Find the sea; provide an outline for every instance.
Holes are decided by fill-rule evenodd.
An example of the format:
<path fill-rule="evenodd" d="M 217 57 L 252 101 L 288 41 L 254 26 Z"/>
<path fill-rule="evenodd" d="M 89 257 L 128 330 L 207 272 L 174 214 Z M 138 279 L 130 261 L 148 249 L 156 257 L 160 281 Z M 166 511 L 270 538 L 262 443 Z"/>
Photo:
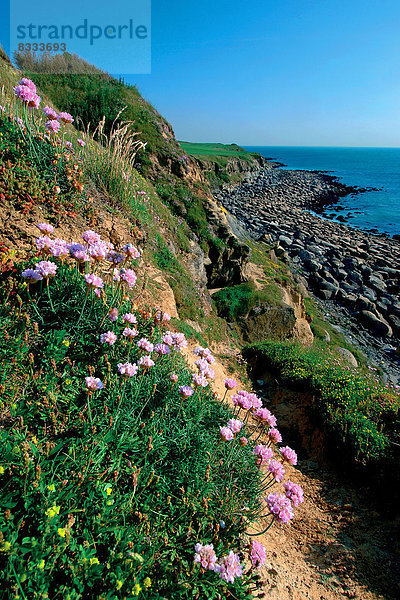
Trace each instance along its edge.
<path fill-rule="evenodd" d="M 324 215 L 333 220 L 343 220 L 350 226 L 365 230 L 391 235 L 400 234 L 400 148 L 315 147 L 251 146 L 244 149 L 259 153 L 264 157 L 284 164 L 284 168 L 294 170 L 312 170 L 323 171 L 338 177 L 340 181 L 350 186 L 376 189 L 357 194 L 353 194 L 339 199 L 337 203 L 325 208 Z"/>

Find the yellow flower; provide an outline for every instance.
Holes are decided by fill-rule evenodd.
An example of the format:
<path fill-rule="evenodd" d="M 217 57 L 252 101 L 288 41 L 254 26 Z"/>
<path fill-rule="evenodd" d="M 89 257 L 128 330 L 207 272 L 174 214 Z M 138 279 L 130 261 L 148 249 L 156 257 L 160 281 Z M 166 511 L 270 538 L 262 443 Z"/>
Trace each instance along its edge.
<path fill-rule="evenodd" d="M 70 344 L 70 341 L 66 339 L 64 339 L 62 343 L 66 348 L 68 348 Z"/>
<path fill-rule="evenodd" d="M 11 543 L 5 541 L 0 543 L 0 550 L 6 552 L 10 550 L 11 548 Z"/>
<path fill-rule="evenodd" d="M 37 565 L 38 568 L 42 570 L 44 569 L 45 563 L 44 559 L 42 559 Z"/>
<path fill-rule="evenodd" d="M 98 558 L 96 557 L 90 559 L 90 565 L 95 565 L 100 564 Z"/>
<path fill-rule="evenodd" d="M 56 485 L 52 484 L 48 486 L 47 485 L 47 489 L 50 491 L 54 492 L 55 490 L 55 486 Z"/>
<path fill-rule="evenodd" d="M 151 579 L 148 577 L 146 577 L 143 582 L 143 585 L 145 589 L 149 589 L 147 588 L 151 587 Z"/>
<path fill-rule="evenodd" d="M 123 581 L 119 580 L 117 580 L 116 583 L 116 589 L 119 590 L 120 590 L 123 584 Z"/>
<path fill-rule="evenodd" d="M 70 385 L 72 382 L 72 380 L 68 379 L 66 379 L 65 382 L 66 385 Z"/>
<path fill-rule="evenodd" d="M 108 505 L 106 506 L 110 506 L 114 503 L 113 502 L 112 500 L 108 500 L 106 504 Z"/>
<path fill-rule="evenodd" d="M 132 594 L 135 595 L 139 595 L 140 592 L 142 588 L 141 587 L 139 584 L 135 584 L 135 585 L 132 590 Z"/>
<path fill-rule="evenodd" d="M 66 533 L 66 529 L 64 528 L 58 528 L 57 532 L 60 537 L 63 538 L 65 537 Z"/>
<path fill-rule="evenodd" d="M 60 511 L 60 506 L 58 506 L 54 505 L 54 506 L 46 510 L 45 513 L 47 517 L 52 518 L 57 514 L 58 515 Z"/>
<path fill-rule="evenodd" d="M 106 492 L 107 496 L 111 495 L 112 491 L 112 488 L 110 487 L 109 486 L 106 490 Z"/>
<path fill-rule="evenodd" d="M 0 466 L 0 475 L 4 474 L 4 470 L 5 471 L 3 466 Z"/>

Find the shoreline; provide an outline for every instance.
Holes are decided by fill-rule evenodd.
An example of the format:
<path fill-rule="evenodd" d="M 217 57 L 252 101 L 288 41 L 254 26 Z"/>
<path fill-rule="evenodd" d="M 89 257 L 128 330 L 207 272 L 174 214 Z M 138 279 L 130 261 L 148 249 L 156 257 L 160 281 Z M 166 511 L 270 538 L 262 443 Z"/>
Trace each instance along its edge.
<path fill-rule="evenodd" d="M 251 237 L 276 246 L 276 253 L 289 262 L 295 275 L 320 301 L 325 316 L 331 316 L 342 332 L 355 345 L 378 367 L 382 368 L 387 380 L 394 385 L 400 385 L 400 241 L 383 233 L 377 234 L 351 227 L 344 223 L 327 219 L 318 213 L 318 207 L 353 192 L 357 189 L 338 182 L 336 177 L 316 171 L 283 170 L 266 161 L 264 168 L 235 187 L 226 187 L 213 193 L 216 198 L 247 230 Z"/>

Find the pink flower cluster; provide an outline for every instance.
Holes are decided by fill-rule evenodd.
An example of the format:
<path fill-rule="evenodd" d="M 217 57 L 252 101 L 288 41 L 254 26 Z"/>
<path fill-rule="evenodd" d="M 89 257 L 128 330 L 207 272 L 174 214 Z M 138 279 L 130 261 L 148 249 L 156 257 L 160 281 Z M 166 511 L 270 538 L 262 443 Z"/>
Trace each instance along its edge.
<path fill-rule="evenodd" d="M 200 564 L 202 568 L 219 573 L 219 576 L 227 582 L 234 583 L 235 578 L 241 577 L 243 573 L 243 569 L 240 563 L 239 556 L 232 551 L 230 551 L 228 555 L 222 558 L 217 563 L 217 558 L 212 544 L 203 545 L 199 543 L 195 547 L 195 551 L 194 562 Z"/>
<path fill-rule="evenodd" d="M 283 483 L 283 488 L 285 489 L 285 493 L 286 497 L 290 499 L 294 507 L 298 507 L 304 500 L 304 495 L 303 490 L 300 485 L 294 483 L 289 480 Z"/>
<path fill-rule="evenodd" d="M 187 347 L 187 341 L 184 334 L 179 332 L 166 331 L 162 338 L 162 342 L 170 347 L 176 351 L 180 351 L 183 348 Z"/>
<path fill-rule="evenodd" d="M 111 346 L 114 345 L 117 340 L 117 335 L 113 332 L 111 331 L 106 332 L 100 335 L 100 342 L 102 343 L 106 343 Z"/>
<path fill-rule="evenodd" d="M 25 104 L 29 107 L 38 109 L 41 101 L 41 98 L 37 95 L 36 91 L 36 87 L 34 83 L 30 79 L 26 78 L 22 78 L 17 86 L 15 86 L 14 91 L 15 95 Z"/>
<path fill-rule="evenodd" d="M 266 501 L 269 509 L 274 516 L 277 520 L 283 523 L 288 523 L 294 516 L 294 515 L 290 499 L 282 494 L 272 493 L 268 495 Z"/>
<path fill-rule="evenodd" d="M 153 352 L 154 346 L 147 338 L 142 338 L 137 342 L 137 346 L 142 350 L 149 353 Z"/>
<path fill-rule="evenodd" d="M 256 464 L 260 466 L 266 464 L 269 460 L 273 458 L 273 452 L 271 448 L 262 444 L 259 444 L 254 448 L 254 452 L 257 458 L 256 459 Z"/>
<path fill-rule="evenodd" d="M 104 385 L 99 378 L 90 377 L 86 377 L 85 379 L 87 390 L 92 391 L 94 391 L 99 390 L 104 388 Z"/>
<path fill-rule="evenodd" d="M 253 541 L 249 549 L 249 554 L 251 562 L 253 567 L 259 568 L 265 564 L 266 560 L 266 550 L 264 546 L 259 542 Z"/>
<path fill-rule="evenodd" d="M 36 264 L 34 269 L 27 269 L 22 272 L 22 277 L 26 279 L 31 283 L 34 283 L 43 279 L 48 279 L 55 276 L 58 268 L 56 264 L 52 262 L 48 261 L 41 261 Z"/>
<path fill-rule="evenodd" d="M 227 378 L 224 383 L 227 390 L 231 390 L 235 388 L 238 384 L 235 379 L 229 378 Z"/>
<path fill-rule="evenodd" d="M 117 366 L 120 374 L 125 375 L 125 377 L 132 377 L 136 374 L 138 370 L 138 366 L 137 365 L 128 362 L 124 363 L 118 363 L 118 365 Z"/>
<path fill-rule="evenodd" d="M 284 459 L 290 463 L 290 464 L 295 465 L 297 464 L 297 455 L 295 451 L 286 445 L 285 447 L 280 448 L 281 455 L 282 455 Z"/>

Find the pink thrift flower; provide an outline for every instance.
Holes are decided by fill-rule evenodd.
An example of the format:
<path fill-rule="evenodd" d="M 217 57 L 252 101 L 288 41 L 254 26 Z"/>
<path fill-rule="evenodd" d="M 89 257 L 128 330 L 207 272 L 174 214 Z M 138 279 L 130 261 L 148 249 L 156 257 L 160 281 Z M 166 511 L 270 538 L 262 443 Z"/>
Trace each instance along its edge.
<path fill-rule="evenodd" d="M 48 106 L 47 106 L 43 108 L 43 112 L 49 121 L 52 120 L 56 120 L 58 119 L 58 115 L 54 109 Z"/>
<path fill-rule="evenodd" d="M 268 409 L 264 408 L 259 408 L 254 413 L 256 417 L 263 421 L 271 427 L 275 427 L 276 425 L 276 419 L 275 417 Z"/>
<path fill-rule="evenodd" d="M 132 244 L 128 243 L 123 247 L 123 251 L 127 256 L 128 257 L 132 259 L 136 259 L 140 257 L 141 255 L 140 251 L 133 246 Z"/>
<path fill-rule="evenodd" d="M 121 280 L 127 283 L 129 288 L 132 289 L 135 285 L 137 278 L 137 277 L 135 273 L 132 269 L 121 269 L 120 274 L 120 276 Z"/>
<path fill-rule="evenodd" d="M 207 379 L 203 376 L 197 374 L 193 374 L 192 379 L 194 384 L 196 388 L 199 387 L 206 387 L 209 385 Z"/>
<path fill-rule="evenodd" d="M 249 393 L 248 395 L 248 399 L 251 403 L 251 408 L 255 409 L 253 410 L 257 410 L 261 409 L 262 405 L 262 400 L 254 393 Z"/>
<path fill-rule="evenodd" d="M 185 386 L 180 386 L 178 391 L 183 398 L 187 398 L 193 395 L 194 391 L 190 386 L 184 385 Z"/>
<path fill-rule="evenodd" d="M 245 410 L 249 410 L 252 406 L 251 398 L 250 400 L 249 398 L 249 394 L 245 390 L 241 390 L 232 396 L 232 400 L 234 405 L 239 407 Z"/>
<path fill-rule="evenodd" d="M 81 147 L 84 147 L 85 145 L 85 141 L 83 139 L 79 138 L 78 137 L 77 142 Z"/>
<path fill-rule="evenodd" d="M 187 346 L 187 341 L 184 334 L 179 332 L 175 332 L 177 333 L 172 334 L 172 344 L 174 348 L 178 351 L 182 348 L 188 347 Z"/>
<path fill-rule="evenodd" d="M 215 377 L 215 373 L 211 368 L 207 368 L 202 374 L 203 374 L 203 376 L 209 379 L 214 379 Z"/>
<path fill-rule="evenodd" d="M 98 276 L 92 273 L 93 274 L 86 274 L 84 277 L 87 284 L 92 288 L 102 288 L 104 287 L 104 283 L 101 277 Z"/>
<path fill-rule="evenodd" d="M 54 231 L 54 227 L 52 225 L 45 223 L 39 223 L 38 225 L 37 223 L 37 228 L 44 233 L 51 233 Z"/>
<path fill-rule="evenodd" d="M 118 310 L 117 308 L 112 308 L 108 314 L 108 319 L 112 322 L 116 322 L 118 319 Z"/>
<path fill-rule="evenodd" d="M 176 383 L 178 380 L 178 375 L 174 373 L 171 373 L 170 376 L 170 380 L 174 383 Z"/>
<path fill-rule="evenodd" d="M 104 385 L 99 378 L 90 377 L 86 377 L 85 380 L 87 389 L 91 391 L 94 391 L 99 390 L 104 388 Z"/>
<path fill-rule="evenodd" d="M 42 280 L 43 278 L 41 274 L 37 271 L 32 269 L 27 269 L 22 272 L 22 277 L 29 280 L 29 283 L 35 283 Z"/>
<path fill-rule="evenodd" d="M 229 441 L 233 440 L 234 436 L 233 432 L 232 431 L 229 427 L 220 427 L 220 435 L 222 440 L 225 441 Z"/>
<path fill-rule="evenodd" d="M 234 578 L 242 576 L 243 572 L 242 566 L 240 564 L 240 560 L 238 555 L 231 550 L 228 556 L 222 558 L 216 567 L 216 572 L 218 572 L 221 578 L 230 583 L 234 583 Z"/>
<path fill-rule="evenodd" d="M 98 262 L 105 259 L 109 251 L 108 244 L 108 243 L 103 241 L 99 241 L 89 246 L 87 250 L 88 253 L 91 258 Z"/>
<path fill-rule="evenodd" d="M 137 319 L 135 315 L 131 313 L 126 313 L 121 317 L 122 321 L 132 324 L 133 324 L 137 323 Z"/>
<path fill-rule="evenodd" d="M 39 250 L 44 254 L 51 254 L 53 245 L 53 240 L 52 240 L 47 236 L 41 236 L 35 240 L 35 243 Z"/>
<path fill-rule="evenodd" d="M 282 442 L 282 437 L 279 431 L 275 428 L 270 428 L 268 432 L 268 436 L 271 441 L 272 442 L 276 444 Z"/>
<path fill-rule="evenodd" d="M 73 258 L 79 262 L 81 263 L 90 261 L 90 256 L 87 254 L 86 247 L 79 243 L 71 242 L 73 243 L 68 244 L 68 249 L 71 256 Z"/>
<path fill-rule="evenodd" d="M 290 464 L 295 465 L 297 464 L 297 455 L 295 451 L 286 445 L 285 447 L 280 448 L 280 451 L 285 460 L 289 462 Z"/>
<path fill-rule="evenodd" d="M 238 384 L 235 379 L 229 378 L 228 377 L 225 381 L 225 387 L 227 390 L 231 390 L 235 388 Z"/>
<path fill-rule="evenodd" d="M 170 346 L 172 346 L 173 342 L 172 332 L 168 331 L 163 335 L 162 340 L 162 342 Z"/>
<path fill-rule="evenodd" d="M 256 464 L 260 466 L 266 464 L 273 456 L 273 452 L 271 448 L 262 444 L 260 444 L 255 447 L 254 452 L 257 458 L 256 460 Z"/>
<path fill-rule="evenodd" d="M 117 367 L 120 373 L 121 374 L 126 376 L 127 377 L 132 377 L 136 374 L 138 370 L 138 366 L 128 362 L 126 363 L 118 363 Z"/>
<path fill-rule="evenodd" d="M 24 77 L 19 81 L 19 85 L 25 86 L 28 87 L 34 94 L 37 91 L 36 86 L 32 80 Z"/>
<path fill-rule="evenodd" d="M 154 346 L 147 338 L 141 338 L 137 343 L 137 345 L 140 349 L 149 353 L 153 352 Z"/>
<path fill-rule="evenodd" d="M 204 357 L 205 355 L 205 348 L 198 346 L 199 347 L 195 347 L 193 351 L 193 354 L 200 357 Z"/>
<path fill-rule="evenodd" d="M 239 445 L 244 447 L 248 445 L 248 441 L 246 437 L 242 437 L 240 438 L 239 439 Z"/>
<path fill-rule="evenodd" d="M 68 246 L 65 240 L 60 239 L 56 238 L 51 245 L 50 250 L 51 253 L 54 257 L 63 259 L 64 258 L 69 254 Z"/>
<path fill-rule="evenodd" d="M 294 516 L 292 506 L 290 500 L 283 494 L 272 493 L 268 495 L 266 501 L 269 509 L 274 516 L 277 520 L 283 523 L 288 523 Z"/>
<path fill-rule="evenodd" d="M 115 268 L 114 267 L 113 274 L 113 281 L 115 282 L 119 282 L 120 280 L 120 273 L 119 269 Z"/>
<path fill-rule="evenodd" d="M 41 261 L 35 266 L 35 270 L 39 272 L 42 277 L 46 279 L 52 277 L 54 277 L 58 268 L 56 264 L 50 261 Z"/>
<path fill-rule="evenodd" d="M 283 488 L 285 489 L 285 493 L 286 497 L 290 499 L 294 507 L 298 507 L 304 500 L 304 495 L 303 490 L 300 485 L 294 483 L 288 480 L 288 481 L 283 483 Z"/>
<path fill-rule="evenodd" d="M 72 142 L 71 142 L 67 140 L 66 142 L 65 140 L 65 146 L 71 150 L 73 150 L 73 146 Z"/>
<path fill-rule="evenodd" d="M 272 459 L 268 461 L 268 469 L 269 473 L 271 473 L 277 482 L 281 482 L 283 479 L 285 473 L 285 469 L 279 461 Z"/>
<path fill-rule="evenodd" d="M 203 545 L 198 542 L 195 546 L 195 553 L 194 562 L 200 564 L 202 568 L 210 570 L 215 571 L 217 559 L 216 555 L 213 548 L 213 544 Z"/>
<path fill-rule="evenodd" d="M 161 355 L 166 355 L 170 353 L 171 351 L 170 347 L 168 345 L 161 343 L 157 344 L 156 344 L 154 348 L 155 352 Z"/>
<path fill-rule="evenodd" d="M 59 121 L 53 119 L 48 121 L 45 124 L 45 128 L 51 133 L 57 133 L 60 129 L 61 126 L 60 125 Z"/>
<path fill-rule="evenodd" d="M 60 112 L 58 116 L 58 120 L 61 121 L 66 124 L 71 124 L 74 122 L 74 118 L 69 113 L 65 112 Z"/>
<path fill-rule="evenodd" d="M 140 358 L 137 364 L 145 370 L 154 366 L 155 364 L 154 362 L 149 355 L 147 355 Z"/>
<path fill-rule="evenodd" d="M 227 424 L 227 427 L 231 429 L 234 434 L 235 434 L 239 433 L 243 425 L 243 422 L 237 419 L 230 419 Z"/>
<path fill-rule="evenodd" d="M 117 340 L 117 336 L 114 332 L 110 331 L 107 332 L 100 335 L 100 342 L 109 344 L 110 346 L 114 345 Z"/>
<path fill-rule="evenodd" d="M 122 254 L 115 251 L 112 251 L 107 254 L 106 259 L 110 262 L 116 265 L 120 264 L 125 260 L 125 256 Z"/>
<path fill-rule="evenodd" d="M 253 541 L 250 547 L 250 559 L 253 567 L 258 568 L 262 567 L 266 561 L 266 550 L 264 546 L 259 542 Z"/>
<path fill-rule="evenodd" d="M 198 368 L 200 372 L 200 373 L 204 373 L 209 367 L 208 363 L 202 358 L 198 358 L 194 363 Z"/>
<path fill-rule="evenodd" d="M 171 316 L 166 312 L 163 312 L 161 319 L 162 324 L 163 323 L 167 323 L 171 320 Z"/>
<path fill-rule="evenodd" d="M 82 235 L 83 240 L 88 244 L 91 245 L 95 244 L 101 241 L 101 238 L 99 234 L 91 230 L 86 230 Z"/>
<path fill-rule="evenodd" d="M 133 338 L 137 336 L 139 332 L 134 328 L 132 328 L 126 327 L 123 331 L 122 335 L 127 338 L 132 340 Z"/>

